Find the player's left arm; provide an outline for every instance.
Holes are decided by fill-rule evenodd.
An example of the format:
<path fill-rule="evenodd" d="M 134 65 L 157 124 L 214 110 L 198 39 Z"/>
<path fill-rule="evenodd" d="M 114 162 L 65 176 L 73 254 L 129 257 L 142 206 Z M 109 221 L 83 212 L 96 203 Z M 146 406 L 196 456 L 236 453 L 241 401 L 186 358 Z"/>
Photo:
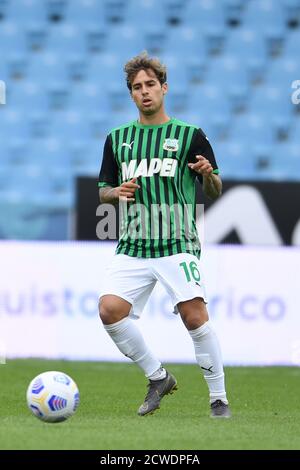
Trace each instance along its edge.
<path fill-rule="evenodd" d="M 202 130 L 198 129 L 195 133 L 193 140 L 193 144 L 191 148 L 190 156 L 188 165 L 190 169 L 196 172 L 199 180 L 202 184 L 204 193 L 208 198 L 214 199 L 218 198 L 222 192 L 222 182 L 220 177 L 213 150 L 206 136 Z"/>
<path fill-rule="evenodd" d="M 209 160 L 202 155 L 197 155 L 196 158 L 197 159 L 196 163 L 189 163 L 188 166 L 197 173 L 202 176 L 203 191 L 206 196 L 212 199 L 216 199 L 221 195 L 222 191 L 222 183 L 221 179 L 218 174 L 215 174 L 213 167 Z"/>

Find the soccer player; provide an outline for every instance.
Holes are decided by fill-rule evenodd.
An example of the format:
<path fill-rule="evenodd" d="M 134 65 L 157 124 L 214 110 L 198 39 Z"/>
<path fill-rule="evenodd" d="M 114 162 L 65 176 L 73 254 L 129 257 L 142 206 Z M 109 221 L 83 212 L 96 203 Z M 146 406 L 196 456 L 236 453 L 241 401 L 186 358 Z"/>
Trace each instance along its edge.
<path fill-rule="evenodd" d="M 208 317 L 205 290 L 201 276 L 200 257 L 200 245 L 194 216 L 195 202 L 195 179 L 199 179 L 203 186 L 204 193 L 212 199 L 221 195 L 222 185 L 212 148 L 203 131 L 195 126 L 168 116 L 164 104 L 164 98 L 168 90 L 166 68 L 158 59 L 149 57 L 145 52 L 128 61 L 124 68 L 131 97 L 138 109 L 139 119 L 112 130 L 106 139 L 102 164 L 99 177 L 100 199 L 102 203 L 120 204 L 125 211 L 123 226 L 114 258 L 106 276 L 104 288 L 100 295 L 99 314 L 105 329 L 121 352 L 140 367 L 149 381 L 147 395 L 138 410 L 140 417 L 152 413 L 160 406 L 161 398 L 177 389 L 177 382 L 174 376 L 166 370 L 145 343 L 141 333 L 132 320 L 139 317 L 157 281 L 162 284 L 171 297 L 175 313 L 179 313 L 194 345 L 196 360 L 203 372 L 209 390 L 211 417 L 230 418 L 230 412 L 226 395 L 222 360 L 218 341 Z"/>

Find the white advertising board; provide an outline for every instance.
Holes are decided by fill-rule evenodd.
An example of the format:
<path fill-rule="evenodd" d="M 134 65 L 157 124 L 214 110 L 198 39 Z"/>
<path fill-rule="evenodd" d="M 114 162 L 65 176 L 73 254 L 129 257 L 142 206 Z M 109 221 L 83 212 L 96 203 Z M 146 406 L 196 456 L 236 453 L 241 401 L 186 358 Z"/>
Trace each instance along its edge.
<path fill-rule="evenodd" d="M 106 333 L 99 319 L 97 305 L 105 270 L 114 254 L 115 244 L 107 242 L 77 243 L 24 242 L 2 241 L 0 245 L 0 357 L 37 357 L 108 361 L 126 361 Z M 211 246 L 205 248 L 205 254 L 202 260 L 209 302 L 208 307 L 211 319 L 221 343 L 224 363 L 228 365 L 291 365 L 300 364 L 300 313 L 299 288 L 300 248 L 264 248 L 232 246 Z M 194 353 L 191 340 L 179 317 L 172 313 L 173 309 L 169 298 L 161 286 L 156 286 L 141 319 L 137 323 L 150 347 L 163 362 L 194 362 Z"/>

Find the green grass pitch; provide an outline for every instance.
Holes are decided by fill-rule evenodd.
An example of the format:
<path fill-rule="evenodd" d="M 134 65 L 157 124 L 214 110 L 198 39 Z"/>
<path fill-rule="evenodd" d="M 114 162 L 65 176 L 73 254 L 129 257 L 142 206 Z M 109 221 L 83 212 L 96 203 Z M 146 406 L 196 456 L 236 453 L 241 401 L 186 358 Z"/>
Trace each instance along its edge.
<path fill-rule="evenodd" d="M 172 364 L 167 367 L 177 377 L 179 388 L 176 393 L 163 399 L 160 410 L 148 417 L 139 417 L 136 412 L 146 393 L 146 381 L 139 369 L 133 364 L 31 360 L 9 360 L 6 365 L 0 365 L 1 400 L 0 405 L 0 449 L 44 449 L 151 450 L 258 449 L 300 449 L 300 418 L 299 395 L 300 369 L 296 367 L 239 367 L 226 368 L 226 381 L 233 417 L 229 420 L 212 420 L 209 416 L 208 393 L 200 369 L 195 365 Z M 54 424 L 43 423 L 33 416 L 27 408 L 25 396 L 27 387 L 34 376 L 47 370 L 58 370 L 69 374 L 79 386 L 81 402 L 76 414 L 66 422 Z"/>

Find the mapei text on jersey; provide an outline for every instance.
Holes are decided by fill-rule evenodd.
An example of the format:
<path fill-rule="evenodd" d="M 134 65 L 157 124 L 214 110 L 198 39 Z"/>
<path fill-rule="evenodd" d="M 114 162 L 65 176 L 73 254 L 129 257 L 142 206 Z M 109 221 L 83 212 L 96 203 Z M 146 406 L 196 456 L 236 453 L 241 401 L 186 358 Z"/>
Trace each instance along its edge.
<path fill-rule="evenodd" d="M 155 174 L 159 174 L 159 176 L 168 177 L 174 177 L 178 162 L 178 161 L 172 158 L 166 158 L 162 159 L 158 158 L 153 158 L 148 161 L 148 160 L 144 158 L 140 162 L 137 166 L 137 160 L 131 160 L 128 164 L 125 162 L 122 163 L 122 180 L 125 181 L 129 179 L 135 178 L 142 176 L 147 177 L 151 177 Z"/>

